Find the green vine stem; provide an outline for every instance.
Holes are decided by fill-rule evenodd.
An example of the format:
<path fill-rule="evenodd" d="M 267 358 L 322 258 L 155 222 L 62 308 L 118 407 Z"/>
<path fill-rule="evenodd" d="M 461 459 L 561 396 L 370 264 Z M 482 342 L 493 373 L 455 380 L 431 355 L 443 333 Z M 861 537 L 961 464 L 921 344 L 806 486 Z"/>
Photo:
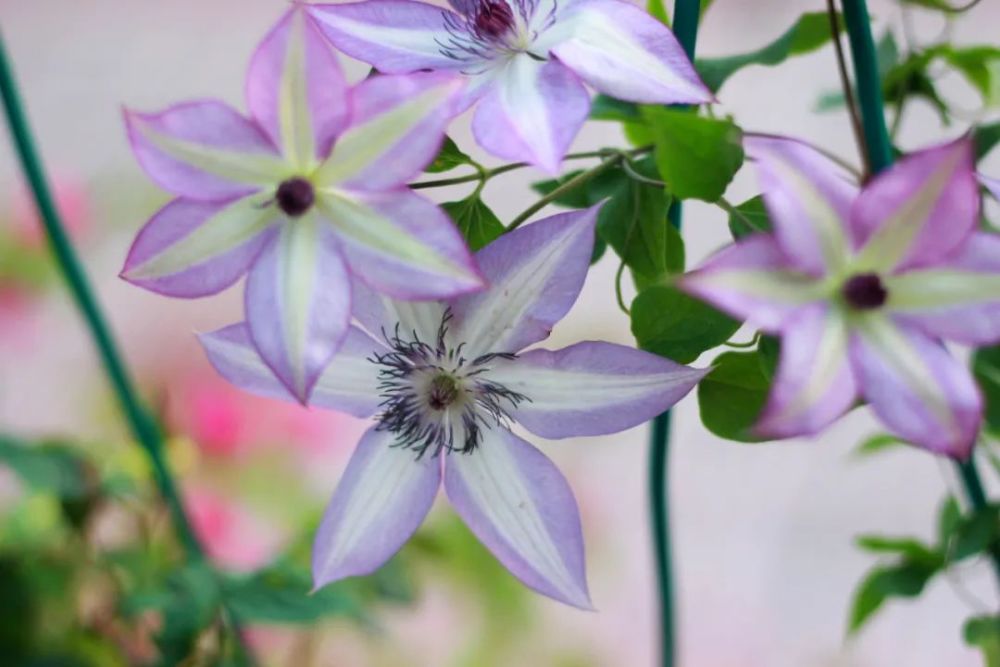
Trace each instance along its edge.
<path fill-rule="evenodd" d="M 670 532 L 668 455 L 670 439 L 671 413 L 667 411 L 653 419 L 650 435 L 649 472 L 649 496 L 659 607 L 660 667 L 673 667 L 676 663 L 677 644 L 674 607 L 674 594 Z M 676 0 L 674 6 L 673 31 L 689 58 L 693 61 L 701 9 L 701 0 Z M 680 230 L 682 220 L 682 205 L 675 201 L 669 208 L 668 221 Z"/>
<path fill-rule="evenodd" d="M 865 0 L 843 0 L 844 15 L 854 63 L 857 91 L 871 167 L 876 174 L 888 167 L 893 163 L 893 151 L 885 121 L 882 91 L 877 69 L 876 53 L 869 16 Z M 988 501 L 974 457 L 970 456 L 968 460 L 956 463 L 962 484 L 971 506 L 977 511 L 986 508 Z M 1000 552 L 995 550 L 990 554 L 998 584 L 1000 584 Z"/>
<path fill-rule="evenodd" d="M 189 560 L 197 562 L 204 560 L 204 552 L 194 532 L 181 502 L 175 481 L 166 461 L 163 436 L 156 422 L 142 404 L 110 330 L 105 320 L 80 262 L 62 223 L 49 188 L 40 156 L 36 148 L 16 83 L 2 34 L 0 34 L 0 93 L 9 130 L 25 177 L 31 190 L 51 249 L 68 288 L 90 332 L 102 364 L 133 436 L 145 452 L 151 466 L 155 483 L 171 516 L 173 526 Z M 232 617 L 232 625 L 239 644 L 238 650 L 249 663 L 250 657 L 243 644 L 237 621 Z"/>

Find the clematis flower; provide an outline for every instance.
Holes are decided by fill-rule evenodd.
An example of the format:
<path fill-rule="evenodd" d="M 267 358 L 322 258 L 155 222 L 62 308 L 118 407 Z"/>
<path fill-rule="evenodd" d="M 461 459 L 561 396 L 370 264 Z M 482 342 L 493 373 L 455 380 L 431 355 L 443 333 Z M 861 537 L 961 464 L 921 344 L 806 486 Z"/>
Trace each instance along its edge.
<path fill-rule="evenodd" d="M 584 84 L 620 99 L 653 104 L 682 103 L 699 104 L 713 99 L 672 33 L 660 22 L 632 4 L 618 0 L 451 0 L 454 11 L 412 0 L 369 0 L 357 3 L 312 5 L 309 10 L 336 48 L 389 74 L 438 69 L 461 72 L 470 78 L 465 105 L 481 100 L 473 120 L 473 131 L 480 146 L 503 159 L 531 162 L 554 173 L 589 113 L 590 99 Z"/>
<path fill-rule="evenodd" d="M 333 54 L 307 14 L 294 8 L 263 39 L 250 63 L 245 87 L 250 120 L 219 101 L 186 102 L 152 115 L 125 111 L 128 133 L 138 161 L 156 183 L 179 196 L 156 213 L 136 237 L 121 275 L 132 283 L 174 297 L 198 297 L 219 292 L 246 274 L 245 309 L 249 333 L 260 355 L 294 396 L 305 402 L 325 364 L 344 340 L 350 319 L 351 285 L 357 278 L 378 291 L 403 299 L 438 298 L 475 290 L 483 285 L 465 244 L 443 210 L 403 186 L 435 156 L 462 81 L 439 73 L 373 77 L 349 89 Z"/>
<path fill-rule="evenodd" d="M 797 141 L 778 138 L 749 138 L 746 152 L 755 162 L 775 233 L 753 235 L 722 251 L 681 281 L 686 290 L 766 331 L 781 335 L 780 358 L 771 393 L 755 430 L 764 437 L 787 437 L 818 432 L 848 410 L 859 396 L 870 404 L 880 419 L 899 436 L 934 452 L 960 458 L 970 455 L 981 420 L 982 398 L 968 369 L 945 350 L 943 338 L 975 346 L 1000 342 L 1000 236 L 978 231 L 980 201 L 970 142 L 964 139 L 911 154 L 859 190 L 826 158 Z"/>
<path fill-rule="evenodd" d="M 560 350 L 522 349 L 545 338 L 577 298 L 587 272 L 594 237 L 597 208 L 552 217 L 504 235 L 478 253 L 477 259 L 491 286 L 486 291 L 444 302 L 398 302 L 359 289 L 354 312 L 364 329 L 352 326 L 344 347 L 318 381 L 315 404 L 363 417 L 375 415 L 377 423 L 362 436 L 321 523 L 314 546 L 313 569 L 316 587 L 345 577 L 370 573 L 392 556 L 424 520 L 442 483 L 454 507 L 475 534 L 512 573 L 536 591 L 577 607 L 589 607 L 580 522 L 574 497 L 565 479 L 548 458 L 508 428 L 514 421 L 538 436 L 553 438 L 614 433 L 639 424 L 662 412 L 684 396 L 705 373 L 641 351 L 604 342 L 583 342 Z M 245 325 L 235 325 L 201 337 L 212 364 L 224 377 L 248 391 L 287 399 L 287 394 L 253 351 Z"/>

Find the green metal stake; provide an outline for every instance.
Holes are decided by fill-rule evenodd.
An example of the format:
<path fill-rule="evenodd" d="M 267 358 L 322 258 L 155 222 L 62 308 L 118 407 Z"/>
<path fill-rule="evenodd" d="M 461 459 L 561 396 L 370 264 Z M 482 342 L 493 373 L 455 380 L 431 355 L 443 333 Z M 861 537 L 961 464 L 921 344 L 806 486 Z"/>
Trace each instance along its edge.
<path fill-rule="evenodd" d="M 655 418 L 652 423 L 650 439 L 649 470 L 649 496 L 658 592 L 659 614 L 660 666 L 673 667 L 676 663 L 676 635 L 670 530 L 668 469 L 671 414 L 668 410 Z M 693 59 L 701 10 L 700 0 L 675 0 L 673 24 L 674 32 L 689 58 Z M 678 201 L 669 208 L 668 221 L 680 230 L 682 219 L 682 206 Z"/>
<path fill-rule="evenodd" d="M 86 276 L 63 225 L 47 184 L 41 160 L 35 146 L 19 95 L 2 36 L 0 36 L 0 89 L 9 128 L 25 176 L 32 191 L 52 251 L 72 296 L 86 323 L 104 368 L 134 437 L 147 453 L 157 486 L 171 513 L 179 538 L 190 556 L 202 557 L 202 552 L 184 512 L 173 480 L 164 458 L 163 438 L 156 424 L 141 404 L 111 333 L 102 315 Z"/>
<path fill-rule="evenodd" d="M 0 34 L 0 92 L 9 130 L 25 176 L 32 192 L 51 248 L 63 277 L 92 337 L 100 359 L 133 436 L 145 452 L 151 466 L 156 485 L 171 515 L 173 525 L 190 561 L 204 560 L 204 553 L 181 503 L 177 488 L 165 458 L 163 437 L 157 424 L 141 403 L 134 386 L 78 258 L 62 223 L 47 183 L 41 159 L 34 142 L 12 70 L 2 34 Z M 237 639 L 237 653 L 246 664 L 253 664 L 253 658 L 244 645 L 237 618 L 232 617 L 232 623 Z"/>
<path fill-rule="evenodd" d="M 854 65 L 858 98 L 871 166 L 875 174 L 887 168 L 894 162 L 894 155 L 885 120 L 881 85 L 878 74 L 876 54 L 869 16 L 865 0 L 843 0 L 843 9 Z M 971 505 L 977 510 L 985 509 L 988 502 L 974 458 L 970 457 L 967 461 L 956 463 L 961 481 Z M 1000 583 L 1000 553 L 994 552 L 991 556 L 998 583 Z"/>

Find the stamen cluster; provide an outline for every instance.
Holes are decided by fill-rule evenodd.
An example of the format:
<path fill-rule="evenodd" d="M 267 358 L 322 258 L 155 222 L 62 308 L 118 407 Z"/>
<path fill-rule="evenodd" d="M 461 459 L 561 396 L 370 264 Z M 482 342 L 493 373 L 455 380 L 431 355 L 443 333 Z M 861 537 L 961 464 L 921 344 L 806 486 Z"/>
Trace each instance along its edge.
<path fill-rule="evenodd" d="M 450 312 L 446 311 L 439 326 L 434 344 L 422 340 L 414 330 L 407 339 L 402 335 L 398 324 L 392 334 L 381 332 L 391 351 L 368 358 L 379 367 L 379 390 L 382 396 L 376 429 L 397 434 L 395 446 L 416 450 L 418 461 L 429 449 L 435 457 L 443 451 L 466 453 L 474 451 L 481 441 L 483 430 L 498 427 L 507 427 L 510 421 L 508 411 L 529 398 L 487 378 L 491 363 L 498 359 L 512 360 L 517 356 L 510 353 L 491 353 L 469 359 L 463 355 L 464 343 L 452 346 L 447 343 L 448 324 L 451 318 Z"/>
<path fill-rule="evenodd" d="M 448 38 L 436 40 L 442 54 L 457 61 L 480 65 L 501 55 L 526 51 L 541 31 L 549 27 L 555 20 L 556 2 L 552 2 L 552 8 L 542 21 L 534 17 L 539 0 L 479 0 L 473 3 L 468 13 L 461 15 L 443 11 L 444 23 Z"/>

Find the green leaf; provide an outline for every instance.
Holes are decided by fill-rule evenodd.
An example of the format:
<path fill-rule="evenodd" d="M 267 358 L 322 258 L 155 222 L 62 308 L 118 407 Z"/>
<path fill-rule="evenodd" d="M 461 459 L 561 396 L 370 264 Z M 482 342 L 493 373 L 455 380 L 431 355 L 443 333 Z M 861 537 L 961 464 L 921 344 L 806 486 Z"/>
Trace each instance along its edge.
<path fill-rule="evenodd" d="M 986 124 L 977 126 L 973 132 L 973 138 L 975 145 L 977 162 L 985 157 L 1000 141 L 1000 122 Z"/>
<path fill-rule="evenodd" d="M 874 454 L 881 453 L 889 449 L 894 449 L 900 446 L 907 446 L 906 442 L 891 434 L 875 434 L 862 441 L 854 450 L 853 455 L 860 457 L 866 457 Z"/>
<path fill-rule="evenodd" d="M 985 427 L 994 434 L 1000 434 L 1000 346 L 977 349 L 972 360 L 972 367 L 973 373 L 983 393 L 985 401 Z"/>
<path fill-rule="evenodd" d="M 769 380 L 764 374 L 758 352 L 725 352 L 715 359 L 713 371 L 701 381 L 698 387 L 698 401 L 702 422 L 711 432 L 723 438 L 744 442 L 758 442 L 762 439 L 751 434 L 750 429 L 756 421 L 765 403 L 769 387 Z"/>
<path fill-rule="evenodd" d="M 925 564 L 938 569 L 944 565 L 943 555 L 936 549 L 924 544 L 916 538 L 900 537 L 890 537 L 875 535 L 865 535 L 857 538 L 857 544 L 861 549 L 878 554 L 896 554 L 910 561 Z"/>
<path fill-rule="evenodd" d="M 663 0 L 647 0 L 646 7 L 649 14 L 656 18 L 665 25 L 669 27 L 670 25 L 670 19 L 664 4 Z"/>
<path fill-rule="evenodd" d="M 244 578 L 231 578 L 223 585 L 228 608 L 243 621 L 257 623 L 309 623 L 326 616 L 345 616 L 360 617 L 363 611 L 350 583 L 330 585 L 311 594 L 311 582 L 308 574 L 289 567 L 277 566 Z"/>
<path fill-rule="evenodd" d="M 899 0 L 903 4 L 946 12 L 954 12 L 955 10 L 947 0 Z"/>
<path fill-rule="evenodd" d="M 503 234 L 505 228 L 498 218 L 482 201 L 477 192 L 467 198 L 459 201 L 443 203 L 441 206 L 452 219 L 467 242 L 472 251 L 477 251 Z"/>
<path fill-rule="evenodd" d="M 780 338 L 773 336 L 767 336 L 763 335 L 759 337 L 757 350 L 762 372 L 769 382 L 773 379 L 778 364 L 780 352 Z"/>
<path fill-rule="evenodd" d="M 988 552 L 995 549 L 1000 539 L 1000 509 L 995 506 L 988 506 L 962 518 L 957 524 L 951 534 L 953 540 L 948 543 L 947 552 L 951 560 L 958 561 L 977 554 Z"/>
<path fill-rule="evenodd" d="M 982 652 L 985 667 L 1000 667 L 1000 616 L 977 616 L 967 620 L 963 627 L 963 639 L 969 645 L 977 648 Z"/>
<path fill-rule="evenodd" d="M 758 195 L 736 206 L 730 211 L 728 225 L 733 238 L 737 240 L 754 233 L 769 233 L 773 228 L 762 196 Z"/>
<path fill-rule="evenodd" d="M 905 60 L 890 68 L 882 77 L 883 92 L 887 104 L 898 109 L 910 98 L 922 99 L 931 105 L 937 112 L 943 124 L 947 125 L 950 121 L 948 106 L 940 96 L 934 83 L 934 78 L 927 72 L 931 58 L 929 53 L 925 52 L 912 55 Z"/>
<path fill-rule="evenodd" d="M 749 65 L 777 65 L 792 56 L 805 54 L 815 51 L 831 40 L 831 31 L 829 18 L 826 12 L 803 13 L 793 25 L 774 41 L 760 49 L 748 53 L 719 58 L 701 59 L 696 62 L 696 67 L 706 85 L 713 91 L 718 91 L 727 79 L 741 69 Z"/>
<path fill-rule="evenodd" d="M 475 165 L 476 163 L 472 158 L 460 150 L 457 145 L 451 138 L 446 136 L 440 150 L 432 163 L 423 170 L 428 173 L 439 173 L 447 171 L 462 165 Z"/>
<path fill-rule="evenodd" d="M 701 353 L 717 346 L 728 340 L 739 327 L 739 323 L 704 303 L 671 286 L 657 285 L 641 291 L 631 305 L 631 326 L 632 332 L 641 348 L 680 363 L 688 363 L 695 360 Z"/>
<path fill-rule="evenodd" d="M 637 104 L 617 99 L 603 94 L 599 94 L 594 99 L 591 107 L 590 118 L 596 120 L 605 120 L 621 122 L 637 121 L 641 121 L 641 115 Z"/>
<path fill-rule="evenodd" d="M 155 640 L 160 652 L 160 665 L 180 665 L 192 653 L 199 635 L 213 622 L 219 609 L 220 593 L 215 575 L 207 563 L 192 563 L 177 571 L 169 577 L 161 610 L 163 625 Z"/>
<path fill-rule="evenodd" d="M 87 498 L 93 491 L 97 483 L 96 473 L 79 453 L 64 444 L 53 441 L 33 445 L 25 441 L 7 436 L 0 435 L 0 461 L 6 464 L 25 482 L 34 489 L 51 493 L 63 499 L 80 500 Z"/>
<path fill-rule="evenodd" d="M 600 212 L 597 225 L 598 235 L 611 246 L 631 271 L 639 288 L 664 281 L 667 276 L 684 270 L 684 251 L 683 240 L 667 219 L 669 199 L 662 189 L 627 178 L 618 183 L 611 197 Z M 650 158 L 636 163 L 635 169 L 644 175 L 656 174 Z"/>
<path fill-rule="evenodd" d="M 937 525 L 938 545 L 941 550 L 945 551 L 951 536 L 958 527 L 962 519 L 962 513 L 958 503 L 954 496 L 949 495 L 943 502 L 939 511 Z"/>
<path fill-rule="evenodd" d="M 607 249 L 607 242 L 595 233 L 595 241 L 590 263 L 592 265 L 598 262 L 604 255 Z"/>
<path fill-rule="evenodd" d="M 697 116 L 693 112 L 655 107 L 643 107 L 643 112 L 648 122 L 655 148 L 654 153 L 657 167 L 671 194 L 680 199 L 699 199 L 714 203 L 722 196 L 733 177 L 743 163 L 742 132 L 732 121 Z"/>
<path fill-rule="evenodd" d="M 17 666 L 31 653 L 32 645 L 36 640 L 35 631 L 42 608 L 37 592 L 33 589 L 27 569 L 21 559 L 9 554 L 0 555 L 0 600 L 4 600 L 0 607 L 0 648 L 6 661 Z"/>
<path fill-rule="evenodd" d="M 849 633 L 855 633 L 878 611 L 886 600 L 892 597 L 915 597 L 922 592 L 926 584 L 939 568 L 919 561 L 905 560 L 897 564 L 876 567 L 864 578 L 855 593 L 850 614 L 848 629 Z"/>
<path fill-rule="evenodd" d="M 569 208 L 587 208 L 596 204 L 613 194 L 624 183 L 627 178 L 621 170 L 612 169 L 599 174 L 585 185 L 573 189 L 554 200 L 555 204 Z M 583 170 L 576 170 L 567 173 L 556 179 L 551 179 L 533 183 L 531 187 L 536 192 L 542 195 L 547 195 L 559 186 L 581 174 Z"/>
<path fill-rule="evenodd" d="M 987 106 L 995 106 L 1000 100 L 1000 48 L 989 46 L 956 47 L 949 44 L 942 44 L 929 52 L 936 56 L 962 75 L 978 92 Z"/>

